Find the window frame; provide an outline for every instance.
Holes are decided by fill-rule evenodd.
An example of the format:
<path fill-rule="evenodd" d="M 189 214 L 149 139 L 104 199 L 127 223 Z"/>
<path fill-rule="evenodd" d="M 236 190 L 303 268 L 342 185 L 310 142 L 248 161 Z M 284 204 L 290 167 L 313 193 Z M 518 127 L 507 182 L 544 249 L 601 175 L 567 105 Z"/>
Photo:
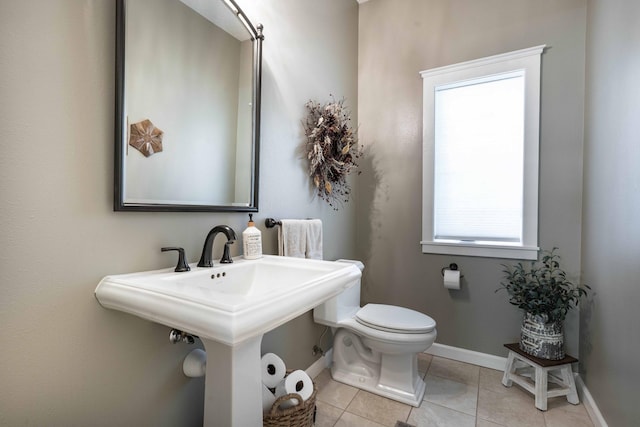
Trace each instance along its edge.
<path fill-rule="evenodd" d="M 422 219 L 422 252 L 426 253 L 535 260 L 538 256 L 538 198 L 540 97 L 541 57 L 546 45 L 542 45 L 529 48 L 427 70 L 420 72 L 423 82 L 423 176 Z M 461 241 L 437 241 L 434 236 L 434 202 L 435 106 L 435 91 L 437 87 L 511 72 L 524 69 L 525 75 L 525 109 L 524 132 L 523 206 L 522 241 L 517 244 L 505 244 L 484 242 L 480 243 Z"/>

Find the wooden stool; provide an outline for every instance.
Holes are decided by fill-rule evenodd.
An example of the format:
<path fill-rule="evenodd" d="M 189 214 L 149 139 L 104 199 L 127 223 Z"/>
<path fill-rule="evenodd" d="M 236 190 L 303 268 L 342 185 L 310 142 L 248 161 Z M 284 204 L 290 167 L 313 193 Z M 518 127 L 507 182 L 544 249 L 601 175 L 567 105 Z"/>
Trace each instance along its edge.
<path fill-rule="evenodd" d="M 518 343 L 503 345 L 510 350 L 502 381 L 503 386 L 511 387 L 513 382 L 535 395 L 535 407 L 546 412 L 548 397 L 567 396 L 568 402 L 575 405 L 580 404 L 576 389 L 571 364 L 579 360 L 567 355 L 561 360 L 553 360 L 541 359 L 526 353 L 520 349 Z M 550 382 L 557 386 L 550 390 L 548 388 Z M 553 372 L 559 370 L 559 377 Z"/>

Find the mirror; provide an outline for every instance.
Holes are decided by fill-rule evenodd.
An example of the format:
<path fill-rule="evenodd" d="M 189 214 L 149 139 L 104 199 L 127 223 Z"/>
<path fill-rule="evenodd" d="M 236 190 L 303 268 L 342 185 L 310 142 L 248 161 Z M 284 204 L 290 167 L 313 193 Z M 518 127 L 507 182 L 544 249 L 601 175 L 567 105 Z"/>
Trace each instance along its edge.
<path fill-rule="evenodd" d="M 259 150 L 262 28 L 254 26 L 233 0 L 117 0 L 116 19 L 116 94 L 114 211 L 257 211 Z"/>

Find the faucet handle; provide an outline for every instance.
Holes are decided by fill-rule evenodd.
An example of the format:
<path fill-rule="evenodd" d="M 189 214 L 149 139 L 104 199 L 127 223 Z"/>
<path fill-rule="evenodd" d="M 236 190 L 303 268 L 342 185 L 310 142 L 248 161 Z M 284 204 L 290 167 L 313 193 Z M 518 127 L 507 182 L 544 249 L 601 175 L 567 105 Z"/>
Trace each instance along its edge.
<path fill-rule="evenodd" d="M 185 250 L 180 247 L 164 247 L 160 249 L 162 252 L 171 251 L 178 251 L 178 261 L 177 265 L 174 270 L 176 272 L 183 272 L 190 271 L 190 268 L 186 261 L 185 256 Z"/>

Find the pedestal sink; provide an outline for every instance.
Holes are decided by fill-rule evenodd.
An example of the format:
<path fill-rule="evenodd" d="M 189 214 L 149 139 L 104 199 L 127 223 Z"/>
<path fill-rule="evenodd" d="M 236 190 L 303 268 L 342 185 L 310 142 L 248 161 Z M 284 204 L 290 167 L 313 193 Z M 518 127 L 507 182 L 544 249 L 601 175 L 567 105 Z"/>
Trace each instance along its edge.
<path fill-rule="evenodd" d="M 121 311 L 196 335 L 202 339 L 207 355 L 204 426 L 262 426 L 260 346 L 263 334 L 308 311 L 355 284 L 362 274 L 355 265 L 335 262 L 271 256 L 265 256 L 257 260 L 234 259 L 234 264 L 218 264 L 211 268 L 197 268 L 194 263 L 189 272 L 176 273 L 171 269 L 107 276 L 101 280 L 94 293 L 103 307 Z"/>

